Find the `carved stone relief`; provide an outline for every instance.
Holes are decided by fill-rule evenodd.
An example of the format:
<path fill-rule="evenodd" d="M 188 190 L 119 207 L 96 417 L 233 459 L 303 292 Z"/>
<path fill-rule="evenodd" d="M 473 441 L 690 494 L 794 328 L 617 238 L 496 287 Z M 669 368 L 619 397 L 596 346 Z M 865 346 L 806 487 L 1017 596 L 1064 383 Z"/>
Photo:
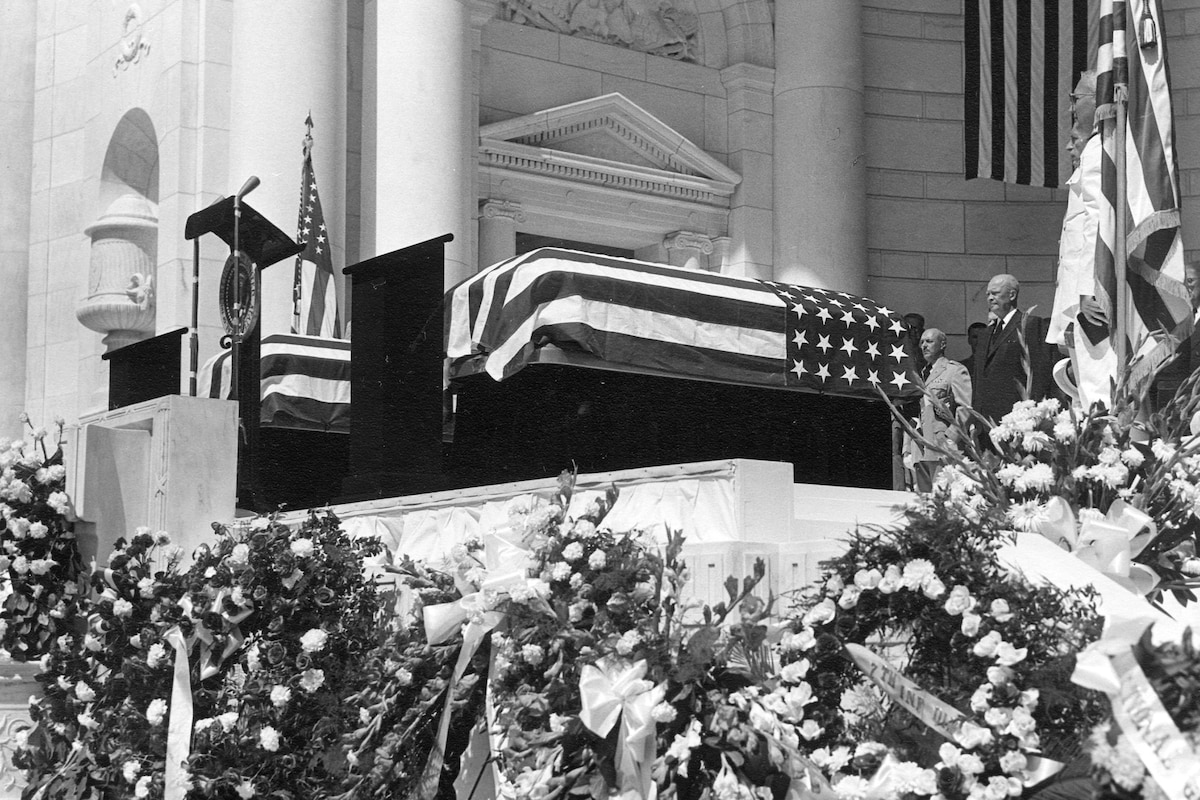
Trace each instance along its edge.
<path fill-rule="evenodd" d="M 510 21 L 684 61 L 696 61 L 700 18 L 695 13 L 679 7 L 679 0 L 501 0 L 502 18 Z"/>
<path fill-rule="evenodd" d="M 150 45 L 143 35 L 144 22 L 142 10 L 137 3 L 131 3 L 124 16 L 122 36 L 118 48 L 118 55 L 113 67 L 114 76 L 131 65 L 138 62 L 150 52 Z"/>

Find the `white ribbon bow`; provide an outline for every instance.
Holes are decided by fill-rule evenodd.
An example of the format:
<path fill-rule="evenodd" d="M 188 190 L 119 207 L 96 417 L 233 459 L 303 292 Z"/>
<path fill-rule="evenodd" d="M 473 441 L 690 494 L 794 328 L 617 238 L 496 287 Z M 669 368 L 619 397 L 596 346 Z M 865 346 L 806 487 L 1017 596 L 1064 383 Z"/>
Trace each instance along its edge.
<path fill-rule="evenodd" d="M 1135 562 L 1134 558 L 1157 536 L 1157 526 L 1150 516 L 1120 499 L 1114 501 L 1103 519 L 1085 519 L 1076 534 L 1077 524 L 1075 514 L 1065 499 L 1056 496 L 1048 502 L 1046 508 L 1047 518 L 1037 527 L 1040 533 L 1074 554 L 1082 561 L 1138 595 L 1148 594 L 1159 584 L 1159 577 L 1151 568 Z"/>
<path fill-rule="evenodd" d="M 650 770 L 653 764 L 656 748 L 656 725 L 651 712 L 664 698 L 665 684 L 656 685 L 644 679 L 648 666 L 645 659 L 632 663 L 608 656 L 595 664 L 582 667 L 580 679 L 581 703 L 580 720 L 590 731 L 605 738 L 620 719 L 621 727 L 617 742 L 616 765 L 621 793 L 644 800 L 650 800 L 656 793 Z"/>

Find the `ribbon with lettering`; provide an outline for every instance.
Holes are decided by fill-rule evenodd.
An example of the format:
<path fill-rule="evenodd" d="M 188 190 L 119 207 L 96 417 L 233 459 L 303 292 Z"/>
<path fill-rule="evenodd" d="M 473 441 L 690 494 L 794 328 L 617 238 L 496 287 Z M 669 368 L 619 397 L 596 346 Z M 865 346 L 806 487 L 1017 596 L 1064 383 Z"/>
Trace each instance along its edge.
<path fill-rule="evenodd" d="M 963 720 L 963 713 L 924 690 L 901 673 L 897 668 L 863 646 L 850 643 L 843 645 L 855 664 L 886 694 L 933 730 L 954 742 L 960 724 Z"/>
<path fill-rule="evenodd" d="M 1151 568 L 1135 562 L 1134 558 L 1157 536 L 1157 526 L 1151 516 L 1120 499 L 1114 501 L 1104 517 L 1084 519 L 1076 534 L 1077 523 L 1076 516 L 1065 499 L 1056 497 L 1047 502 L 1046 517 L 1037 527 L 1040 533 L 1076 555 L 1080 559 L 1126 588 L 1140 595 L 1146 595 L 1158 585 L 1159 577 Z"/>
<path fill-rule="evenodd" d="M 456 578 L 463 596 L 457 601 L 429 606 L 424 609 L 423 614 L 427 642 L 432 645 L 444 643 L 458 630 L 462 630 L 463 642 L 456 663 L 446 687 L 446 694 L 436 739 L 418 785 L 417 798 L 431 800 L 437 793 L 445 754 L 454 688 L 461 679 L 484 638 L 504 620 L 504 613 L 494 608 L 508 591 L 526 581 L 530 552 L 503 532 L 491 532 L 485 538 L 485 560 L 487 575 L 481 582 L 479 591 L 469 592 L 470 587 Z"/>
<path fill-rule="evenodd" d="M 597 736 L 604 737 L 620 722 L 615 758 L 620 790 L 624 795 L 634 791 L 639 800 L 650 798 L 654 787 L 651 771 L 656 749 L 656 724 L 650 712 L 665 696 L 665 684 L 656 685 L 644 678 L 649 666 L 644 659 L 633 663 L 609 656 L 582 668 L 580 678 L 581 704 L 580 721 Z"/>
<path fill-rule="evenodd" d="M 1200 755 L 1193 750 L 1174 722 L 1138 663 L 1130 647 L 1110 656 L 1112 668 L 1118 679 L 1115 691 L 1109 693 L 1114 718 L 1147 770 L 1170 800 L 1193 800 L 1200 795 Z"/>

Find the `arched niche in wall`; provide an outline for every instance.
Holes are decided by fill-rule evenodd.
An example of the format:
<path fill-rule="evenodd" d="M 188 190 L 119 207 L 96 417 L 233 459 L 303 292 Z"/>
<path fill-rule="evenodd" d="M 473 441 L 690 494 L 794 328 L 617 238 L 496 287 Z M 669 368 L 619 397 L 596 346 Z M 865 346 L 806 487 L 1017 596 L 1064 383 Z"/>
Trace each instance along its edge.
<path fill-rule="evenodd" d="M 104 211 L 84 232 L 92 239 L 87 294 L 76 310 L 77 319 L 88 328 L 104 334 L 104 345 L 111 351 L 148 337 L 155 332 L 154 276 L 157 264 L 159 165 L 157 138 L 151 118 L 142 109 L 133 109 L 125 114 L 115 128 L 107 149 L 101 175 L 99 206 Z"/>

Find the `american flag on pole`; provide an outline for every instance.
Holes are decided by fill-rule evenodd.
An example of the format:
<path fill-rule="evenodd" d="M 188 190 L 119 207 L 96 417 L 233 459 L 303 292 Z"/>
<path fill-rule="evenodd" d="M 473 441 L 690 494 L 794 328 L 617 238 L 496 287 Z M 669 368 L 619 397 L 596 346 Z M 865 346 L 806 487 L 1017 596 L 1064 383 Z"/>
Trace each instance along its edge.
<path fill-rule="evenodd" d="M 300 197 L 297 242 L 307 245 L 297 256 L 293 291 L 294 301 L 293 333 L 331 338 L 340 338 L 341 331 L 329 237 L 318 192 L 311 156 L 313 122 L 310 115 L 306 121 L 308 132 L 305 138 Z"/>
<path fill-rule="evenodd" d="M 1161 0 L 1101 0 L 1101 36 L 1097 72 L 1097 118 L 1102 134 L 1102 202 L 1096 260 L 1097 299 L 1108 307 L 1111 319 L 1115 319 L 1117 291 L 1128 291 L 1127 319 L 1118 321 L 1118 329 L 1128 342 L 1130 354 L 1140 350 L 1144 359 L 1130 367 L 1129 381 L 1137 383 L 1173 352 L 1176 343 L 1160 336 L 1166 333 L 1183 340 L 1190 332 L 1193 314 L 1184 284 L 1184 250 L 1180 227 L 1180 194 Z M 1117 186 L 1116 136 L 1124 136 L 1127 210 L 1125 217 L 1127 263 L 1125 287 L 1118 287 L 1114 255 L 1116 234 Z M 1127 127 L 1124 132 L 1116 130 L 1115 86 L 1128 83 Z M 1157 345 L 1150 349 L 1141 346 L 1150 334 L 1160 334 Z"/>
<path fill-rule="evenodd" d="M 877 399 L 880 391 L 892 397 L 919 394 L 912 357 L 905 345 L 908 331 L 896 312 L 867 298 L 840 292 L 734 277 L 645 262 L 544 247 L 490 267 L 456 286 L 446 297 L 446 353 L 453 360 L 469 359 L 499 381 L 540 359 L 540 351 L 548 346 L 589 360 L 589 364 L 650 374 Z"/>
<path fill-rule="evenodd" d="M 1096 49 L 1098 38 L 1098 18 L 1094 0 L 965 0 L 964 150 L 966 178 L 989 178 L 1016 184 L 1053 187 L 1064 185 L 1073 168 L 1064 152 L 1071 126 L 1069 95 Z"/>

